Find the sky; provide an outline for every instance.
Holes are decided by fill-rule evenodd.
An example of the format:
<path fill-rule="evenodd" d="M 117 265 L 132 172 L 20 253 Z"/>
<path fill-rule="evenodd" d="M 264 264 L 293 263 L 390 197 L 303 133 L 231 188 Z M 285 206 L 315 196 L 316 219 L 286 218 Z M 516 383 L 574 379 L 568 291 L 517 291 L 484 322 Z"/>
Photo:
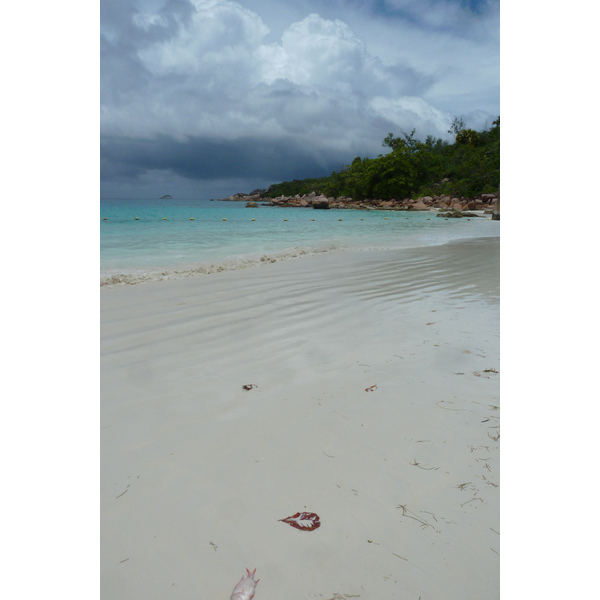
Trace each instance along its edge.
<path fill-rule="evenodd" d="M 429 135 L 449 139 L 448 129 L 454 116 L 462 116 L 469 128 L 488 128 L 500 113 L 500 25 L 499 0 L 210 0 L 100 0 L 100 144 L 101 197 L 161 197 L 221 198 L 240 191 L 247 192 L 281 181 L 326 175 L 347 165 L 357 156 L 374 157 L 386 152 L 381 143 L 387 134 L 415 131 L 420 140 Z"/>

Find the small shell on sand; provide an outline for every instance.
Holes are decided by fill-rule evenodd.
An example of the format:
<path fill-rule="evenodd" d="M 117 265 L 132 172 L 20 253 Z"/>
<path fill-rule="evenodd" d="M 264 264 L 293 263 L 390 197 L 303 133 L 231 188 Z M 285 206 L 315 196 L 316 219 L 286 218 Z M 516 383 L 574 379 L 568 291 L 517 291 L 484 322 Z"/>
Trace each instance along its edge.
<path fill-rule="evenodd" d="M 237 585 L 235 587 L 231 595 L 230 600 L 252 600 L 255 593 L 255 588 L 259 581 L 254 579 L 256 568 L 252 573 L 246 568 L 247 575 L 241 578 Z"/>

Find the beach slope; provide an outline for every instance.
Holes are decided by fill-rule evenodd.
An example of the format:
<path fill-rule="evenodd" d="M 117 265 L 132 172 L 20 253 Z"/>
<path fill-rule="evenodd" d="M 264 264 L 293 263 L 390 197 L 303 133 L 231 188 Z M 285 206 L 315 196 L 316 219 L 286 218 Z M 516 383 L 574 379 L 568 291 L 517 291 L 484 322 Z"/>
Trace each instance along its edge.
<path fill-rule="evenodd" d="M 499 597 L 499 239 L 485 238 L 407 250 L 329 253 L 224 273 L 101 289 L 101 594 L 103 599 L 227 599 L 247 566 L 260 579 L 255 598 L 425 600 Z M 321 521 L 319 528 L 304 532 L 280 520 L 300 512 L 316 513 Z"/>

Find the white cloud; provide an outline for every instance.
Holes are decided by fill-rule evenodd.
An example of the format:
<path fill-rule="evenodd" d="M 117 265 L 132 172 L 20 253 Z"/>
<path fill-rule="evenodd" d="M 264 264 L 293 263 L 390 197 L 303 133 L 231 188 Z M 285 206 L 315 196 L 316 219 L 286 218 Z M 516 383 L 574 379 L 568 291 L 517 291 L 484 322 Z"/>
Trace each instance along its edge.
<path fill-rule="evenodd" d="M 292 24 L 282 37 L 282 46 L 289 58 L 287 66 L 290 74 L 288 78 L 295 83 L 308 85 L 312 84 L 323 85 L 331 81 L 346 80 L 361 72 L 364 65 L 368 58 L 364 44 L 358 39 L 346 24 L 339 20 L 331 21 L 324 20 L 318 14 L 311 14 L 300 22 Z"/>
<path fill-rule="evenodd" d="M 408 132 L 414 128 L 418 131 L 417 137 L 424 138 L 428 131 L 443 131 L 447 129 L 452 117 L 449 113 L 438 110 L 419 97 L 405 96 L 397 99 L 382 97 L 375 97 L 370 102 L 370 107 L 378 114 L 386 118 L 391 122 L 399 124 Z"/>
<path fill-rule="evenodd" d="M 137 13 L 133 15 L 132 20 L 135 26 L 146 31 L 150 29 L 155 26 L 166 27 L 168 26 L 168 21 L 164 16 L 156 14 L 141 13 Z"/>
<path fill-rule="evenodd" d="M 229 0 L 195 0 L 196 9 L 189 22 L 182 27 L 177 35 L 169 40 L 154 44 L 140 51 L 139 56 L 146 68 L 155 75 L 180 74 L 190 76 L 212 73 L 218 75 L 218 70 L 230 66 L 252 66 L 253 49 L 261 43 L 262 39 L 269 31 L 258 15 Z"/>
<path fill-rule="evenodd" d="M 386 66 L 368 51 L 365 42 L 342 20 L 326 20 L 314 13 L 288 27 L 277 42 L 267 44 L 263 41 L 269 30 L 257 14 L 230 0 L 197 1 L 193 17 L 168 40 L 153 40 L 136 54 L 150 75 L 147 88 L 128 94 L 126 103 L 105 108 L 102 119 L 104 132 L 134 135 L 168 134 L 182 140 L 188 135 L 220 135 L 225 137 L 288 134 L 306 135 L 317 130 L 340 139 L 349 137 L 333 133 L 337 125 L 357 132 L 365 127 L 357 118 L 394 118 L 395 111 L 378 112 L 368 100 L 374 96 L 391 98 L 416 92 L 426 79 L 410 69 Z M 164 15 L 137 15 L 134 22 L 144 29 L 164 24 Z M 256 102 L 257 96 L 268 110 Z"/>
<path fill-rule="evenodd" d="M 110 4 L 103 47 L 101 126 L 103 138 L 151 140 L 161 136 L 183 142 L 205 140 L 209 143 L 255 140 L 257 147 L 266 148 L 265 142 L 294 146 L 316 158 L 376 155 L 381 151 L 381 141 L 387 133 L 416 128 L 419 138 L 430 134 L 444 138 L 453 115 L 479 111 L 495 113 L 497 104 L 497 60 L 494 18 L 480 20 L 478 35 L 460 35 L 447 28 L 434 31 L 435 21 L 453 20 L 461 12 L 445 3 L 422 0 L 437 17 L 423 15 L 423 3 L 407 2 L 400 3 L 414 16 L 413 22 L 364 12 L 365 3 L 327 3 L 320 0 L 303 0 L 292 8 L 296 17 L 303 6 L 314 10 L 287 22 L 283 10 L 267 24 L 258 12 L 266 1 L 270 7 L 284 5 L 278 0 L 252 0 L 253 10 L 232 0 L 173 0 L 138 4 L 144 10 L 136 10 L 129 0 Z M 328 18 L 313 9 L 325 10 Z M 335 17 L 336 9 L 344 18 Z"/>

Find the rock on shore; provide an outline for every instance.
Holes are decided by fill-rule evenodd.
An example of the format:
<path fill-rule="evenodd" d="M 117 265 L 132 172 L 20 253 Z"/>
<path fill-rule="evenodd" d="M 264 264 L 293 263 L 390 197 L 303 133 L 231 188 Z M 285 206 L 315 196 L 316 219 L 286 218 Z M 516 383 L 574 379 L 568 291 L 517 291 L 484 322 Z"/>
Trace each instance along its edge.
<path fill-rule="evenodd" d="M 491 214 L 498 200 L 498 193 L 491 193 L 481 194 L 475 198 L 453 197 L 444 195 L 436 196 L 424 196 L 416 198 L 390 199 L 371 199 L 357 200 L 347 197 L 334 198 L 317 195 L 314 191 L 307 195 L 283 196 L 270 199 L 261 197 L 262 190 L 255 190 L 250 194 L 238 193 L 221 200 L 226 201 L 245 201 L 249 203 L 260 203 L 273 206 L 324 209 L 334 208 L 341 209 L 382 210 L 425 211 L 439 209 L 454 211 L 483 211 L 487 214 Z"/>

